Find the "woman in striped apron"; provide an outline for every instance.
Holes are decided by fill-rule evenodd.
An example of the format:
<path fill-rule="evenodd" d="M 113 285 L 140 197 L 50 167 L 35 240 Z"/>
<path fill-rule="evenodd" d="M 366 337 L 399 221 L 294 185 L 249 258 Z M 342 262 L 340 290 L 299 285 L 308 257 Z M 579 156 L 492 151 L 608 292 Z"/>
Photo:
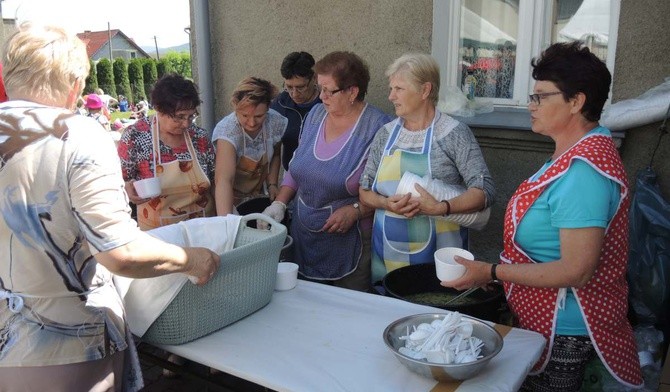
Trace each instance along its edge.
<path fill-rule="evenodd" d="M 503 281 L 507 300 L 521 327 L 544 334 L 547 342 L 544 352 L 521 388 L 526 391 L 580 391 L 587 363 L 597 355 L 611 375 L 625 387 L 634 388 L 642 385 L 639 359 L 631 326 L 627 318 L 628 285 L 626 279 L 628 252 L 628 211 L 630 199 L 626 173 L 609 131 L 598 124 L 603 106 L 607 99 L 611 77 L 606 65 L 579 42 L 552 44 L 540 57 L 532 62 L 535 87 L 529 103 L 532 131 L 551 137 L 555 143 L 555 152 L 538 172 L 522 183 L 509 201 L 504 221 L 503 250 L 499 265 L 459 259 L 468 268 L 463 278 L 442 285 L 463 289 L 499 280 Z"/>
<path fill-rule="evenodd" d="M 387 70 L 391 90 L 389 99 L 394 105 L 398 119 L 385 125 L 377 134 L 372 144 L 368 161 L 360 183 L 361 202 L 376 209 L 373 229 L 372 256 L 373 281 L 381 280 L 388 271 L 407 265 L 433 262 L 433 254 L 436 249 L 448 246 L 467 248 L 467 230 L 449 221 L 435 218 L 454 213 L 463 213 L 479 211 L 490 205 L 494 196 L 494 188 L 489 172 L 473 134 L 468 127 L 436 109 L 439 86 L 439 71 L 436 62 L 430 56 L 421 54 L 409 54 L 397 59 Z M 467 188 L 467 192 L 448 200 L 437 200 L 421 188 L 421 197 L 395 194 L 399 182 L 405 171 L 441 180 L 448 184 L 461 185 Z"/>

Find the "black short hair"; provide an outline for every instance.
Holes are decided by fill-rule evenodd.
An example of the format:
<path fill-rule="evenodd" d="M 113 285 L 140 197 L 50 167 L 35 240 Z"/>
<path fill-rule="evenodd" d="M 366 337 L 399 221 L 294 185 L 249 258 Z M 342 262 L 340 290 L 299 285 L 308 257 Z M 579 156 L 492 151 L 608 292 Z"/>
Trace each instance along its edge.
<path fill-rule="evenodd" d="M 197 87 L 193 81 L 175 73 L 165 75 L 156 82 L 151 93 L 151 104 L 157 111 L 171 116 L 175 115 L 177 111 L 195 109 L 201 104 Z"/>
<path fill-rule="evenodd" d="M 578 93 L 584 93 L 586 98 L 582 113 L 588 121 L 599 121 L 603 107 L 608 97 L 611 81 L 611 75 L 605 63 L 601 60 L 579 41 L 557 43 L 550 46 L 537 58 L 530 61 L 533 68 L 532 75 L 535 80 L 550 81 L 556 84 L 563 94 L 565 100 L 571 98 Z"/>
<path fill-rule="evenodd" d="M 313 68 L 315 61 L 312 55 L 306 52 L 292 52 L 285 57 L 281 66 L 281 74 L 284 79 L 290 79 L 296 76 L 311 79 L 314 74 Z"/>

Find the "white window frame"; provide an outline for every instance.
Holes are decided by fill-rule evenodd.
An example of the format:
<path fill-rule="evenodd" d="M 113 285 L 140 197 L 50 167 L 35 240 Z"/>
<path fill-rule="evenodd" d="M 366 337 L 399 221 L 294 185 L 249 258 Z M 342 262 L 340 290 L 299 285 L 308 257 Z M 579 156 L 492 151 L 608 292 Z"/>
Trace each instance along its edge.
<path fill-rule="evenodd" d="M 551 43 L 552 1 L 519 0 L 519 27 L 516 52 L 516 76 L 521 76 L 514 78 L 514 95 L 511 99 L 495 98 L 477 98 L 478 101 L 491 102 L 497 107 L 505 106 L 510 107 L 526 108 L 528 95 L 532 90 L 534 82 L 531 75 L 530 63 L 532 58 L 537 56 Z M 460 88 L 460 82 L 458 78 L 460 27 L 462 0 L 433 0 L 433 17 L 432 54 L 440 66 L 441 86 L 456 86 Z M 614 68 L 620 8 L 620 0 L 611 0 L 609 36 L 606 64 L 613 76 Z M 445 100 L 446 88 L 441 88 L 439 100 Z"/>

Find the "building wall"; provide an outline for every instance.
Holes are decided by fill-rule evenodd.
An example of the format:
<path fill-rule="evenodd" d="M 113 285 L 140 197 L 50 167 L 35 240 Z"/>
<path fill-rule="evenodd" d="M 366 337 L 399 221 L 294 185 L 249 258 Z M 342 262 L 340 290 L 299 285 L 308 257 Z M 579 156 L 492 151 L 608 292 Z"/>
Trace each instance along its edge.
<path fill-rule="evenodd" d="M 306 50 L 318 58 L 333 50 L 353 50 L 370 64 L 372 79 L 368 100 L 389 113 L 393 111 L 386 98 L 388 88 L 384 70 L 397 56 L 409 51 L 430 52 L 432 28 L 432 1 L 360 0 L 343 0 L 336 3 L 310 0 L 294 0 L 246 1 L 218 0 L 209 2 L 212 46 L 212 57 L 216 100 L 215 109 L 217 120 L 230 112 L 229 97 L 237 81 L 248 75 L 268 78 L 281 86 L 279 68 L 282 58 L 291 51 Z M 670 76 L 670 62 L 668 58 L 667 21 L 670 14 L 670 0 L 622 0 L 613 91 L 613 102 L 637 96 Z M 525 130 L 512 130 L 473 128 L 496 185 L 498 198 L 486 229 L 471 232 L 471 248 L 478 258 L 495 261 L 502 247 L 502 219 L 507 202 L 519 183 L 537 170 L 553 151 L 552 140 Z M 627 131 L 620 151 L 632 182 L 636 171 L 647 165 L 651 152 L 657 143 L 659 122 Z M 669 135 L 662 140 L 654 165 L 666 199 L 670 199 L 670 163 L 668 159 Z"/>
<path fill-rule="evenodd" d="M 134 58 L 147 58 L 136 47 L 122 36 L 121 35 L 117 35 L 112 38 L 112 54 L 114 59 L 119 58 L 123 58 L 127 60 L 130 60 Z M 105 43 L 92 57 L 92 60 L 97 61 L 103 58 L 109 58 L 109 43 Z M 134 51 L 135 57 L 130 56 Z"/>

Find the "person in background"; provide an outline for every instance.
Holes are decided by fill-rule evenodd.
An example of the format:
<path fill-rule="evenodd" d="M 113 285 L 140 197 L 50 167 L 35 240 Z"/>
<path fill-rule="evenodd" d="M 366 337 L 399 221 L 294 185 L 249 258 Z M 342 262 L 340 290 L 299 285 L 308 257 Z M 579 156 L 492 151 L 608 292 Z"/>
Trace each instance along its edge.
<path fill-rule="evenodd" d="M 370 154 L 360 182 L 360 196 L 363 204 L 376 210 L 373 231 L 373 278 L 375 282 L 381 280 L 386 273 L 402 266 L 434 262 L 433 252 L 442 247 L 467 248 L 467 230 L 452 222 L 436 218 L 455 213 L 466 213 L 480 211 L 493 203 L 495 194 L 493 182 L 477 141 L 468 126 L 437 110 L 440 77 L 438 65 L 431 56 L 424 54 L 406 54 L 394 61 L 386 71 L 390 88 L 389 100 L 393 103 L 398 119 L 385 125 L 377 134 L 370 148 Z M 418 185 L 420 197 L 412 197 L 410 193 L 397 195 L 396 190 L 401 178 L 406 171 L 440 180 L 449 185 L 460 185 L 467 189 L 463 194 L 448 200 L 437 200 Z"/>
<path fill-rule="evenodd" d="M 92 119 L 74 113 L 75 103 L 83 90 L 90 64 L 84 43 L 61 27 L 39 26 L 26 22 L 19 25 L 6 44 L 3 70 L 9 101 L 0 105 L 0 255 L 0 388 L 3 392 L 26 391 L 139 391 L 143 383 L 140 365 L 131 333 L 125 321 L 123 305 L 112 280 L 112 274 L 141 278 L 181 272 L 197 277 L 198 284 L 205 284 L 215 273 L 220 259 L 215 253 L 203 248 L 183 248 L 163 242 L 140 231 L 131 216 L 116 153 L 109 137 Z"/>
<path fill-rule="evenodd" d="M 235 206 L 247 200 L 267 195 L 272 201 L 277 195 L 280 164 L 281 140 L 287 127 L 288 120 L 270 107 L 271 100 L 276 96 L 277 90 L 273 84 L 266 80 L 254 77 L 248 77 L 241 81 L 232 93 L 231 102 L 234 111 L 222 119 L 215 127 L 212 138 L 216 146 L 216 185 L 215 194 L 217 215 L 226 215 L 235 211 Z"/>
<path fill-rule="evenodd" d="M 195 83 L 177 74 L 167 74 L 157 81 L 151 93 L 156 114 L 139 120 L 125 129 L 121 138 L 118 148 L 126 190 L 131 201 L 137 205 L 137 220 L 143 230 L 150 229 L 192 218 L 215 216 L 215 208 L 212 190 L 214 175 L 215 153 L 207 131 L 197 126 L 194 121 L 201 101 Z M 132 182 L 156 176 L 161 178 L 161 196 L 149 199 L 142 199 L 137 193 Z"/>
<path fill-rule="evenodd" d="M 110 118 L 110 112 L 112 108 L 112 105 L 118 105 L 119 101 L 113 97 L 107 94 L 105 94 L 103 89 L 101 88 L 96 88 L 94 92 L 99 96 L 102 101 L 104 105 L 104 108 L 103 113 Z"/>
<path fill-rule="evenodd" d="M 300 267 L 299 272 L 304 278 L 341 287 L 363 291 L 371 290 L 370 267 L 370 238 L 372 210 L 360 205 L 358 194 L 358 181 L 366 162 L 369 146 L 377 130 L 390 120 L 389 116 L 377 108 L 365 102 L 370 76 L 367 64 L 355 53 L 338 51 L 329 53 L 316 63 L 315 70 L 322 103 L 315 105 L 306 118 L 300 143 L 290 163 L 277 198 L 263 213 L 280 222 L 284 217 L 287 204 L 295 198 L 294 215 L 291 224 L 291 235 L 294 240 L 294 260 Z"/>
<path fill-rule="evenodd" d="M 126 97 L 122 95 L 119 95 L 118 102 L 119 111 L 122 112 L 127 112 L 129 109 L 129 105 L 128 101 Z"/>
<path fill-rule="evenodd" d="M 292 52 L 285 57 L 281 65 L 280 71 L 284 81 L 284 89 L 272 102 L 270 107 L 288 119 L 288 126 L 282 138 L 282 165 L 285 171 L 288 170 L 288 166 L 298 145 L 303 126 L 307 113 L 317 104 L 321 102 L 315 80 L 313 68 L 315 61 L 311 54 L 304 52 Z"/>
<path fill-rule="evenodd" d="M 130 118 L 132 119 L 141 120 L 147 118 L 148 114 L 148 104 L 146 101 L 142 100 L 140 101 L 139 101 L 135 107 L 135 110 L 131 113 Z"/>
<path fill-rule="evenodd" d="M 547 343 L 544 352 L 520 390 L 529 391 L 580 391 L 587 363 L 597 354 L 610 374 L 626 388 L 635 388 L 642 385 L 639 359 L 632 328 L 627 318 L 628 288 L 626 277 L 628 254 L 628 214 L 630 195 L 625 170 L 609 130 L 598 123 L 609 92 L 611 76 L 605 64 L 579 42 L 553 44 L 531 62 L 535 84 L 528 106 L 533 132 L 550 137 L 555 143 L 554 152 L 539 170 L 519 186 L 508 204 L 504 222 L 503 249 L 499 265 L 457 258 L 458 262 L 466 266 L 465 276 L 441 285 L 462 289 L 486 284 L 492 280 L 503 282 L 508 302 L 521 327 L 544 334 Z"/>
<path fill-rule="evenodd" d="M 109 119 L 102 113 L 103 103 L 99 96 L 95 94 L 89 94 L 86 98 L 84 105 L 87 111 L 87 116 L 92 118 L 98 122 L 105 130 L 110 131 L 111 129 Z"/>

